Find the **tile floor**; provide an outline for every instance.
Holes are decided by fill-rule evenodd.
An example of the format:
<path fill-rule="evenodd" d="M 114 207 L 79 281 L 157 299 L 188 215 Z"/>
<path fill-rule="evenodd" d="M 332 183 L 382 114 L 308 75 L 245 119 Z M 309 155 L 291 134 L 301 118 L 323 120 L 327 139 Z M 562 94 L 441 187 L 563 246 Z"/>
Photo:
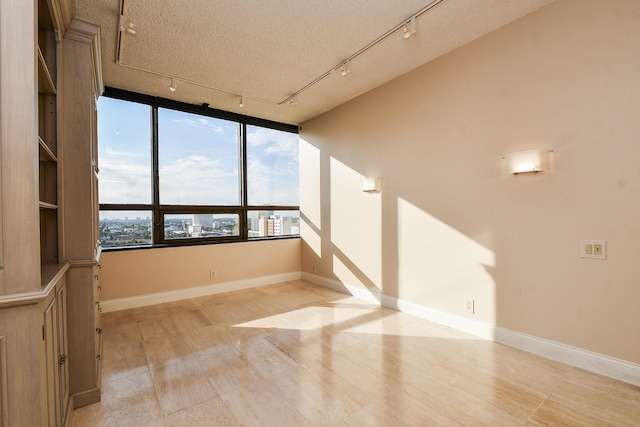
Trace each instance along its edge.
<path fill-rule="evenodd" d="M 75 427 L 92 426 L 341 426 L 640 426 L 640 388 L 477 338 L 409 315 L 371 305 L 361 300 L 301 281 L 296 281 L 159 305 L 103 314 L 102 402 L 75 410 L 71 425 Z"/>

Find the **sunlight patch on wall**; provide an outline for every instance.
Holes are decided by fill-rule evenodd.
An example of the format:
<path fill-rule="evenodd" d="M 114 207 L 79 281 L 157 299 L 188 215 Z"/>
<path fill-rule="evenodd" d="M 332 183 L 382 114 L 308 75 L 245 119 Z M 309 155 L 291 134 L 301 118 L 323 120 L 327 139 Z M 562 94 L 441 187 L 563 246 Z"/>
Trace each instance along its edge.
<path fill-rule="evenodd" d="M 320 235 L 321 227 L 321 179 L 320 150 L 303 139 L 299 137 L 299 164 L 305 166 L 300 168 L 300 188 L 305 190 L 300 192 L 300 235 L 303 240 L 319 259 L 322 257 L 322 239 Z"/>
<path fill-rule="evenodd" d="M 316 147 L 307 142 L 303 138 L 299 138 L 299 164 L 305 166 L 300 168 L 300 188 L 305 190 L 300 192 L 300 199 L 301 213 L 305 216 L 306 221 L 310 221 L 311 225 L 321 231 L 321 179 L 320 150 Z"/>
<path fill-rule="evenodd" d="M 330 162 L 331 216 L 331 241 L 334 245 L 355 269 L 358 274 L 364 274 L 369 281 L 368 285 L 382 289 L 382 218 L 381 209 L 382 193 L 372 194 L 362 192 L 362 180 L 364 176 L 332 157 Z"/>
<path fill-rule="evenodd" d="M 302 238 L 311 250 L 316 254 L 318 258 L 322 258 L 322 239 L 320 235 L 314 230 L 305 217 L 301 217 L 301 223 L 300 234 Z"/>
<path fill-rule="evenodd" d="M 485 268 L 495 266 L 495 253 L 404 199 L 398 198 L 398 260 L 399 298 L 455 313 L 462 312 L 465 299 L 477 300 L 478 314 L 484 321 L 495 322 L 495 282 Z"/>
<path fill-rule="evenodd" d="M 375 288 L 375 284 L 371 283 L 366 276 L 358 272 L 356 266 L 347 266 L 339 257 L 334 254 L 333 257 L 333 272 L 340 282 L 346 285 L 366 291 L 373 290 L 379 293 L 379 290 Z M 368 302 L 374 303 L 378 302 L 372 294 L 370 299 L 365 297 L 366 293 L 361 293 L 357 292 L 355 295 L 362 299 L 366 298 Z"/>

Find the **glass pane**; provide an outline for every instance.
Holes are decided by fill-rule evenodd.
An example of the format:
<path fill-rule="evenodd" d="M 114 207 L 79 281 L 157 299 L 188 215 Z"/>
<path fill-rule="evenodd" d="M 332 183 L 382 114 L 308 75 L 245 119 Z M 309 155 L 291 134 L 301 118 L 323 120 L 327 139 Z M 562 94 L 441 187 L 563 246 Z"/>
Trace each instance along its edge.
<path fill-rule="evenodd" d="M 240 205 L 239 154 L 239 123 L 166 109 L 159 109 L 159 181 L 160 203 L 171 205 Z"/>
<path fill-rule="evenodd" d="M 98 101 L 98 136 L 99 182 L 99 202 L 103 204 L 150 204 L 152 199 L 151 182 L 151 150 L 150 107 L 146 105 L 104 97 L 100 97 Z"/>
<path fill-rule="evenodd" d="M 174 239 L 207 238 L 218 238 L 234 236 L 239 236 L 239 214 L 164 214 L 164 238 L 169 240 Z"/>
<path fill-rule="evenodd" d="M 295 236 L 300 234 L 300 215 L 299 211 L 266 211 L 248 211 L 248 226 L 249 228 L 248 237 L 251 238 L 285 236 Z"/>
<path fill-rule="evenodd" d="M 114 247 L 141 246 L 147 246 L 152 244 L 152 223 L 150 211 L 100 211 L 99 230 L 100 228 L 100 243 L 103 248 Z"/>
<path fill-rule="evenodd" d="M 247 165 L 248 205 L 253 206 L 269 205 L 282 206 L 299 206 L 299 140 L 297 134 L 254 126 L 247 126 Z"/>

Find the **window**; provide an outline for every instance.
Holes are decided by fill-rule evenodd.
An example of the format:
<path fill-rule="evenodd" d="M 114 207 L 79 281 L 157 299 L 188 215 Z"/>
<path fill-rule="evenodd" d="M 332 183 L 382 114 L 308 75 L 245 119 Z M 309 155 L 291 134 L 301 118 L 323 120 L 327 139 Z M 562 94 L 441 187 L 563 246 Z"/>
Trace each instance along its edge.
<path fill-rule="evenodd" d="M 236 122 L 161 108 L 158 111 L 158 147 L 160 203 L 164 205 L 224 205 L 228 206 L 239 205 L 241 201 L 240 194 L 240 125 Z"/>
<path fill-rule="evenodd" d="M 98 104 L 100 112 L 99 116 L 98 137 L 99 144 L 98 151 L 100 172 L 99 173 L 99 196 L 101 204 L 150 204 L 152 200 L 152 179 L 150 109 L 148 105 L 122 101 L 105 97 L 100 97 Z"/>
<path fill-rule="evenodd" d="M 239 236 L 239 215 L 235 214 L 164 214 L 164 238 L 168 240 L 173 239 L 185 239 L 215 237 L 226 237 Z"/>
<path fill-rule="evenodd" d="M 99 223 L 100 241 L 103 248 L 118 247 L 143 246 L 147 246 L 152 244 L 152 232 L 151 211 L 110 211 L 100 210 Z"/>
<path fill-rule="evenodd" d="M 248 204 L 253 206 L 286 205 L 299 205 L 299 190 L 298 135 L 286 132 L 255 126 L 247 126 L 247 160 Z"/>
<path fill-rule="evenodd" d="M 177 245 L 299 236 L 299 172 L 297 127 L 108 88 L 98 102 L 98 131 L 100 223 L 100 241 L 104 248 Z"/>
<path fill-rule="evenodd" d="M 248 212 L 248 238 L 272 237 L 285 236 L 292 236 L 299 235 L 300 231 L 299 218 L 299 211 L 294 211 L 290 210 L 284 211 L 276 211 L 255 210 Z"/>

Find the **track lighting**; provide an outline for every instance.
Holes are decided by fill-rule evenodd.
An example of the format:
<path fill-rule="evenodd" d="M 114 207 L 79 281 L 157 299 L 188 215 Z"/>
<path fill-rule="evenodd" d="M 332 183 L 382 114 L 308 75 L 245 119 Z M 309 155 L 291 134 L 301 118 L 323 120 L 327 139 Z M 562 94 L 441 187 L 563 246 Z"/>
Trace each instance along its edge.
<path fill-rule="evenodd" d="M 124 32 L 126 31 L 128 33 L 134 35 L 136 34 L 136 31 L 134 27 L 134 23 L 130 21 L 126 22 L 124 15 L 120 15 L 119 22 L 119 31 Z M 125 28 L 125 23 L 127 24 Z"/>
<path fill-rule="evenodd" d="M 342 64 L 341 71 L 341 75 L 344 76 L 345 76 L 351 72 L 351 68 L 350 61 L 349 59 Z"/>
<path fill-rule="evenodd" d="M 298 104 L 297 97 L 304 92 L 335 73 L 339 69 L 342 76 L 345 76 L 351 72 L 351 61 L 391 36 L 396 36 L 401 28 L 403 38 L 409 38 L 417 32 L 417 19 L 445 0 L 429 0 L 428 4 L 418 10 L 406 20 L 400 22 L 349 56 L 341 63 L 334 65 L 326 71 L 282 100 L 280 101 L 254 97 L 250 97 L 251 100 L 273 105 L 284 105 L 289 104 L 293 106 Z M 120 0 L 119 29 L 116 45 L 116 65 L 160 77 L 165 79 L 170 77 L 165 74 L 157 71 L 146 69 L 123 63 L 122 56 L 122 51 L 125 39 L 131 39 L 122 35 L 126 33 L 133 35 L 137 33 L 133 23 L 125 19 L 125 0 Z M 239 96 L 239 108 L 244 107 L 244 96 L 233 91 L 188 79 L 184 77 L 177 78 L 187 84 L 225 93 L 231 96 Z M 171 84 L 169 88 L 172 92 L 176 92 L 176 78 L 171 78 Z M 209 105 L 203 104 L 203 109 Z"/>
<path fill-rule="evenodd" d="M 403 38 L 406 38 L 405 39 L 410 37 L 416 33 L 416 18 L 414 15 L 409 21 L 404 24 L 403 29 Z"/>

